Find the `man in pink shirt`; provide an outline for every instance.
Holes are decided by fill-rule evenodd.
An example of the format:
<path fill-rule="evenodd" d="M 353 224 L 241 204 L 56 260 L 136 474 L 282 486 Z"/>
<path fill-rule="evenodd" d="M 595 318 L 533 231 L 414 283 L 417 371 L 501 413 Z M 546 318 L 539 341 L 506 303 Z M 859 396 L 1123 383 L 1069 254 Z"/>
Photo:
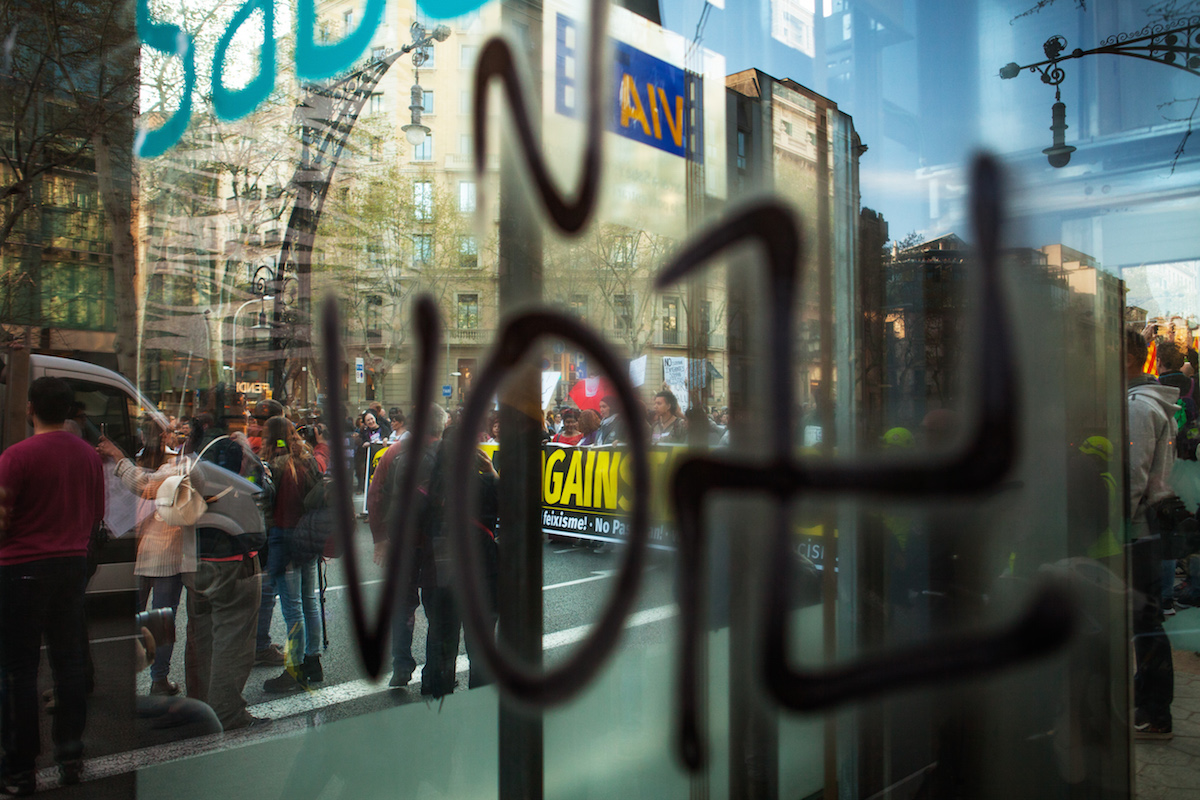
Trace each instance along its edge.
<path fill-rule="evenodd" d="M 0 716 L 0 738 L 5 754 L 0 776 L 5 790 L 19 796 L 32 794 L 36 788 L 35 769 L 40 747 L 37 679 L 41 647 L 44 636 L 54 677 L 56 704 L 52 735 L 63 784 L 78 783 L 82 766 L 83 734 L 86 718 L 86 670 L 88 638 L 83 603 L 87 580 L 87 550 L 92 531 L 104 518 L 105 487 L 100 456 L 87 443 L 63 429 L 75 398 L 70 385 L 58 378 L 42 377 L 30 385 L 28 411 L 35 434 L 0 454 L 0 488 L 4 489 L 8 523 L 0 533 Z"/>

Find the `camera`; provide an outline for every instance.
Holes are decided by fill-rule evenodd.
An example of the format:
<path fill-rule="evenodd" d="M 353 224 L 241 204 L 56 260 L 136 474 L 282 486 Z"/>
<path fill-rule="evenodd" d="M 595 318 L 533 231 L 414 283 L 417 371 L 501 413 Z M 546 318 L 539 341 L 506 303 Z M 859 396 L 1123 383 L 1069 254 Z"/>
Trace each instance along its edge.
<path fill-rule="evenodd" d="M 174 610 L 169 607 L 142 612 L 136 615 L 136 625 L 140 636 L 141 628 L 146 628 L 150 633 L 156 645 L 171 644 L 175 642 L 176 635 Z"/>

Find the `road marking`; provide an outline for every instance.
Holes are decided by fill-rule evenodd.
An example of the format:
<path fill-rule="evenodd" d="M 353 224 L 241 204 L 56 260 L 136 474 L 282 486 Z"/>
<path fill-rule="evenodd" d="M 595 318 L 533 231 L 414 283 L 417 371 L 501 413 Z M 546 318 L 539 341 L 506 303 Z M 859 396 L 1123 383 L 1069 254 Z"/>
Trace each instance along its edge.
<path fill-rule="evenodd" d="M 360 582 L 360 586 L 368 586 L 383 583 L 385 579 L 378 579 L 374 580 Z M 347 588 L 348 584 L 343 585 L 331 586 L 326 587 L 326 592 L 339 590 Z"/>
<path fill-rule="evenodd" d="M 141 638 L 142 633 L 138 633 L 122 636 L 110 637 L 98 639 L 91 639 L 88 641 L 92 644 L 106 643 L 132 640 Z"/>
<path fill-rule="evenodd" d="M 592 576 L 541 587 L 545 591 L 587 583 L 612 577 L 617 573 L 617 570 L 601 570 L 597 571 L 592 571 Z"/>
<path fill-rule="evenodd" d="M 638 627 L 671 618 L 678 615 L 679 611 L 678 606 L 673 603 L 633 613 L 625 623 L 626 628 Z M 543 635 L 543 651 L 552 650 L 584 639 L 594 625 L 588 624 Z"/>
<path fill-rule="evenodd" d="M 575 548 L 574 547 L 565 549 L 552 551 L 555 554 L 575 553 L 580 552 L 587 552 L 586 548 Z"/>
<path fill-rule="evenodd" d="M 129 641 L 141 638 L 141 633 L 95 639 L 89 639 L 89 644 L 98 644 L 125 641 Z M 47 645 L 43 644 L 40 649 L 44 651 L 47 650 Z"/>
<path fill-rule="evenodd" d="M 367 679 L 360 679 L 324 688 L 287 696 L 250 706 L 248 710 L 254 715 L 275 718 L 283 718 L 340 704 L 383 692 L 390 689 L 386 677 L 377 682 Z M 456 660 L 455 669 L 457 674 L 469 671 L 469 661 L 466 655 L 459 655 Z M 419 686 L 421 681 L 420 673 L 424 665 L 420 664 L 415 670 L 408 686 Z"/>

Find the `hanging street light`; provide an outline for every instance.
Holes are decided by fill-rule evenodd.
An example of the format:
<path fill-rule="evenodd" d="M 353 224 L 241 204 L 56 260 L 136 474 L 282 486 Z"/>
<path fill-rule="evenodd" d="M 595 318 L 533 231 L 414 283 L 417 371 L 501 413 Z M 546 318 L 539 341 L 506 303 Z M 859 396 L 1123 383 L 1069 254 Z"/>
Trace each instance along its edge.
<path fill-rule="evenodd" d="M 404 52 L 412 51 L 412 59 L 414 66 L 414 84 L 411 88 L 411 102 L 409 107 L 411 112 L 411 123 L 401 127 L 408 141 L 414 148 L 420 146 L 431 131 L 429 127 L 421 123 L 421 115 L 424 107 L 423 90 L 419 83 L 419 69 L 429 58 L 428 50 L 434 41 L 443 42 L 450 36 L 450 29 L 444 25 L 438 25 L 431 32 L 419 22 L 414 22 L 410 29 L 413 42 L 403 48 Z"/>
<path fill-rule="evenodd" d="M 409 107 L 411 111 L 411 123 L 403 126 L 402 128 L 408 141 L 414 148 L 420 146 L 431 131 L 429 127 L 421 123 L 421 116 L 423 109 L 423 91 L 421 86 L 416 83 L 411 88 L 411 103 Z"/>
<path fill-rule="evenodd" d="M 1066 55 L 1067 40 L 1059 35 L 1052 36 L 1042 45 L 1046 60 L 1021 66 L 1012 61 L 999 69 L 999 77 L 1006 80 L 1015 78 L 1024 70 L 1040 74 L 1042 82 L 1055 87 L 1055 101 L 1052 107 L 1052 146 L 1043 150 L 1053 168 L 1061 168 L 1066 166 L 1076 148 L 1065 143 L 1066 119 L 1066 107 L 1061 98 L 1061 85 L 1066 76 L 1060 62 L 1092 55 L 1118 55 L 1155 62 L 1200 76 L 1200 17 L 1193 17 L 1185 24 L 1170 28 L 1161 23 L 1149 25 L 1137 32 L 1116 34 L 1106 38 L 1099 47 L 1088 50 L 1076 48 Z"/>

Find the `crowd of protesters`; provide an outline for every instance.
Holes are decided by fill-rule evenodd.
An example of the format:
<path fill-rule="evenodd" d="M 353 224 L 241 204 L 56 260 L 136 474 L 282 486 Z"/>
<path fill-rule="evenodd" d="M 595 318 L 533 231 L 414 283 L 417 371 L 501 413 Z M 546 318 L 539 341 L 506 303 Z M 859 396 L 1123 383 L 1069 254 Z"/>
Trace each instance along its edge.
<path fill-rule="evenodd" d="M 138 714 L 169 738 L 258 727 L 271 723 L 250 713 L 244 692 L 254 666 L 279 667 L 280 673 L 262 683 L 265 693 L 282 694 L 318 690 L 324 680 L 323 653 L 328 644 L 318 573 L 324 558 L 339 555 L 331 540 L 330 468 L 336 454 L 352 467 L 358 492 L 367 490 L 368 458 L 374 466 L 365 502 L 376 564 L 385 567 L 403 520 L 417 527 L 391 630 L 392 689 L 418 682 L 412 646 L 418 604 L 428 620 L 425 661 L 419 680 L 421 694 L 439 697 L 454 690 L 462 624 L 450 588 L 443 534 L 451 446 L 459 435 L 495 445 L 500 442 L 500 417 L 494 412 L 477 432 L 461 430 L 460 415 L 432 405 L 425 430 L 412 430 L 406 412 L 374 402 L 343 424 L 345 440 L 333 444 L 326 419 L 314 408 L 288 408 L 271 399 L 251 403 L 220 386 L 206 393 L 191 416 L 169 417 L 167 427 L 148 417 L 141 421 L 133 453 L 102 437 L 94 449 L 78 435 L 71 387 L 56 379 L 40 379 L 31 388 L 30 413 L 37 435 L 5 452 L 0 460 L 0 511 L 0 600 L 6 603 L 0 633 L 5 642 L 0 703 L 5 714 L 3 788 L 25 795 L 36 785 L 30 775 L 38 749 L 37 649 L 12 647 L 11 641 L 47 641 L 55 667 L 55 712 L 54 742 L 64 784 L 78 781 L 91 672 L 82 600 L 106 506 L 102 466 L 136 507 L 138 610 L 159 612 L 170 630 L 182 604 L 187 611 L 183 686 L 170 678 L 177 658 L 173 632 L 156 643 L 147 628 L 138 640 L 139 662 L 150 670 L 149 695 L 139 699 Z M 619 445 L 635 434 L 661 444 L 686 444 L 688 423 L 675 396 L 664 388 L 646 405 L 621 414 L 616 397 L 604 396 L 593 409 L 560 408 L 547 412 L 543 422 L 544 441 L 578 447 Z M 499 522 L 498 470 L 483 448 L 477 450 L 471 536 L 481 565 L 489 617 L 494 624 Z M 210 522 L 209 507 L 230 492 L 251 499 L 251 513 L 230 511 L 222 524 Z M 706 420 L 714 445 L 726 434 L 728 416 L 715 408 Z M 488 683 L 468 636 L 469 687 Z M 407 507 L 402 494 L 406 469 L 415 468 L 418 492 Z M 276 601 L 285 623 L 285 641 L 270 640 Z M 62 487 L 72 498 L 30 491 L 31 486 Z M 200 508 L 185 518 L 182 497 L 192 493 Z M 16 608 L 40 610 L 36 615 L 11 613 Z M 54 458 L 36 455 L 47 447 L 55 450 Z M 414 447 L 422 448 L 416 458 L 403 457 Z"/>

